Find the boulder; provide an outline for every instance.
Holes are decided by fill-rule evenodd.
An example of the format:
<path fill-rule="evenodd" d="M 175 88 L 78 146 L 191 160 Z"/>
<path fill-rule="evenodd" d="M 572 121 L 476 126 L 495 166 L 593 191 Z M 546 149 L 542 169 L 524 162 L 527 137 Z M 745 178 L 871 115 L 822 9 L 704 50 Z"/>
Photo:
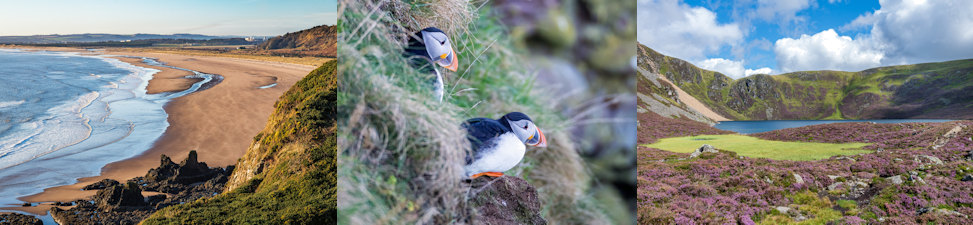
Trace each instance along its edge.
<path fill-rule="evenodd" d="M 8 213 L 4 214 L 0 214 L 0 225 L 41 225 L 44 223 L 38 218 L 33 216 L 16 213 Z"/>
<path fill-rule="evenodd" d="M 121 184 L 117 181 L 110 179 L 104 179 L 102 180 L 97 182 L 83 187 L 82 190 L 99 190 L 107 188 L 111 186 L 119 185 Z"/>
<path fill-rule="evenodd" d="M 973 175 L 969 174 L 965 175 L 961 180 L 962 181 L 973 181 Z"/>
<path fill-rule="evenodd" d="M 694 158 L 699 156 L 703 153 L 718 153 L 718 152 L 713 146 L 706 144 L 704 144 L 690 155 L 690 158 Z"/>
<path fill-rule="evenodd" d="M 137 183 L 129 182 L 124 185 L 114 185 L 102 190 L 99 190 L 93 198 L 95 200 L 97 207 L 101 210 L 107 211 L 116 209 L 122 207 L 139 206 L 143 206 L 147 205 L 144 200 L 144 198 L 141 193 L 141 189 Z"/>
<path fill-rule="evenodd" d="M 925 155 L 918 155 L 913 159 L 917 162 L 924 165 L 940 165 L 944 164 L 942 160 L 937 157 L 933 156 Z"/>
<path fill-rule="evenodd" d="M 901 175 L 898 175 L 894 176 L 887 178 L 891 183 L 896 184 L 902 184 L 904 182 Z"/>
<path fill-rule="evenodd" d="M 965 159 L 969 161 L 973 161 L 973 149 L 972 149 L 966 154 Z"/>
<path fill-rule="evenodd" d="M 476 211 L 474 220 L 474 224 L 547 224 L 542 215 L 542 204 L 538 196 L 536 189 L 521 178 L 510 176 L 496 177 L 498 178 L 487 177 L 475 179 L 471 182 L 470 203 Z"/>
<path fill-rule="evenodd" d="M 793 173 L 793 175 L 795 179 L 795 183 L 799 184 L 803 184 L 804 183 L 804 179 L 799 174 L 795 173 Z"/>

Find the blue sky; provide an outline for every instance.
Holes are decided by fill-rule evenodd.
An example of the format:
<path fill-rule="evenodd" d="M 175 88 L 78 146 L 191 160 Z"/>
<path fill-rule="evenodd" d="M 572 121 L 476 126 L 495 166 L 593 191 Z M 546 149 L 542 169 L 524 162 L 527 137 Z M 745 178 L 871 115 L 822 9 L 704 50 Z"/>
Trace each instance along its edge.
<path fill-rule="evenodd" d="M 72 34 L 83 33 L 110 33 L 119 34 L 152 33 L 164 34 L 181 33 L 190 33 L 212 35 L 242 35 L 275 36 L 324 24 L 335 24 L 337 20 L 337 0 L 214 0 L 202 1 L 180 0 L 140 1 L 105 0 L 38 0 L 34 1 L 0 0 L 0 35 Z"/>
<path fill-rule="evenodd" d="M 775 74 L 806 70 L 832 70 L 855 71 L 881 66 L 973 58 L 973 6 L 973 2 L 965 0 L 739 0 L 638 0 L 638 41 L 664 54 L 686 60 L 700 67 L 721 72 L 735 78 L 760 73 Z"/>

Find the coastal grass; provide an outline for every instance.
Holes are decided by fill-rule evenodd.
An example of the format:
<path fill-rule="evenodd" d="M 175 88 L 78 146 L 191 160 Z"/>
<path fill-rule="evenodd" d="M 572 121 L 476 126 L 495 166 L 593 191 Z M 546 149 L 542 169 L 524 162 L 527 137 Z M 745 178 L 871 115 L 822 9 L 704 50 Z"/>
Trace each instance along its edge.
<path fill-rule="evenodd" d="M 544 130 L 549 142 L 549 148 L 529 151 L 520 165 L 505 174 L 523 178 L 538 190 L 544 218 L 552 224 L 605 224 L 609 221 L 603 209 L 590 192 L 590 180 L 576 146 L 568 137 L 568 123 L 549 103 L 550 97 L 533 89 L 534 76 L 520 64 L 521 50 L 514 48 L 507 31 L 485 6 L 476 10 L 467 1 L 445 0 L 430 5 L 424 1 L 343 1 L 338 27 L 338 66 L 341 83 L 338 99 L 339 129 L 338 135 L 339 163 L 338 221 L 342 224 L 436 224 L 475 223 L 476 211 L 469 204 L 469 187 L 463 185 L 465 157 L 471 150 L 461 123 L 468 118 L 479 117 L 497 118 L 511 111 L 525 112 Z M 446 94 L 442 103 L 433 98 L 430 80 L 433 76 L 414 69 L 401 54 L 408 34 L 429 26 L 441 27 L 447 33 L 461 62 L 456 73 L 439 68 L 444 73 Z"/>
<path fill-rule="evenodd" d="M 779 160 L 807 161 L 825 159 L 833 156 L 862 154 L 872 152 L 861 148 L 871 144 L 863 143 L 843 143 L 839 144 L 831 143 L 791 142 L 765 140 L 749 136 L 733 134 L 725 135 L 707 135 L 666 138 L 661 139 L 657 142 L 643 146 L 681 153 L 691 153 L 704 144 L 708 144 L 718 149 L 736 152 L 738 155 L 757 158 L 765 158 Z"/>
<path fill-rule="evenodd" d="M 237 164 L 233 174 L 229 179 L 226 192 L 210 198 L 202 198 L 189 203 L 163 208 L 146 219 L 142 224 L 335 224 L 337 215 L 337 189 L 336 132 L 335 107 L 337 95 L 336 90 L 336 61 L 331 61 L 313 71 L 280 97 L 265 129 L 254 138 L 254 142 Z"/>

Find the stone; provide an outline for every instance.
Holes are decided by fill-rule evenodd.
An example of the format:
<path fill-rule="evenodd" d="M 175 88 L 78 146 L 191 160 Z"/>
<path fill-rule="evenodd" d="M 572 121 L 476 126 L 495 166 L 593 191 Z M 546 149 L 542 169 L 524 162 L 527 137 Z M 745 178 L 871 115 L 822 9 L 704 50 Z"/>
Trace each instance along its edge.
<path fill-rule="evenodd" d="M 916 155 L 914 159 L 915 161 L 920 163 L 924 165 L 928 165 L 932 164 L 936 165 L 940 165 L 944 164 L 942 160 L 937 157 L 933 156 L 925 155 Z M 925 161 L 930 161 L 928 162 L 923 162 Z"/>
<path fill-rule="evenodd" d="M 973 175 L 969 174 L 965 175 L 961 180 L 962 181 L 973 181 Z"/>
<path fill-rule="evenodd" d="M 118 181 L 110 179 L 103 179 L 103 180 L 87 185 L 82 188 L 82 190 L 99 190 L 107 188 L 111 186 L 120 185 Z"/>
<path fill-rule="evenodd" d="M 804 183 L 804 179 L 799 174 L 795 173 L 793 173 L 794 179 L 795 177 L 795 182 L 798 184 L 802 184 Z"/>
<path fill-rule="evenodd" d="M 718 152 L 713 146 L 706 144 L 704 144 L 690 155 L 690 158 L 694 158 L 699 156 L 703 153 L 718 153 Z"/>
<path fill-rule="evenodd" d="M 43 221 L 38 218 L 33 216 L 17 213 L 5 213 L 0 215 L 0 224 L 23 225 L 43 225 Z"/>
<path fill-rule="evenodd" d="M 112 210 L 123 207 L 136 206 L 143 206 L 147 205 L 144 200 L 144 198 L 141 193 L 141 189 L 137 183 L 129 182 L 124 185 L 115 185 L 98 191 L 93 198 L 95 201 L 99 209 L 104 210 Z"/>
<path fill-rule="evenodd" d="M 901 175 L 898 175 L 894 176 L 887 178 L 891 183 L 896 184 L 902 184 L 904 182 Z"/>

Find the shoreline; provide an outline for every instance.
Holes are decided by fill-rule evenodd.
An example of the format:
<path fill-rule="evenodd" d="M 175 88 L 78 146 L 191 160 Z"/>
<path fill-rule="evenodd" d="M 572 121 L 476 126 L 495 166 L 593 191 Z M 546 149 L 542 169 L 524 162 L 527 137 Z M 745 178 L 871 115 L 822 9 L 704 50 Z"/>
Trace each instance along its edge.
<path fill-rule="evenodd" d="M 140 67 L 161 70 L 148 81 L 147 93 L 178 92 L 189 88 L 198 78 L 184 78 L 192 72 L 160 66 L 145 64 L 141 59 L 128 56 L 152 58 L 167 65 L 208 74 L 215 74 L 223 77 L 222 82 L 209 88 L 172 99 L 163 107 L 167 115 L 168 126 L 162 136 L 155 140 L 150 148 L 136 156 L 102 166 L 99 176 L 79 178 L 74 184 L 45 188 L 42 192 L 27 196 L 18 196 L 18 200 L 35 203 L 32 207 L 1 207 L 5 211 L 18 211 L 40 216 L 46 215 L 51 205 L 36 203 L 51 202 L 67 202 L 92 196 L 96 191 L 80 191 L 81 187 L 105 179 L 125 180 L 145 174 L 149 168 L 158 167 L 160 154 L 174 156 L 175 161 L 182 160 L 190 150 L 200 151 L 200 160 L 216 167 L 234 164 L 244 154 L 254 135 L 263 129 L 277 99 L 285 91 L 316 67 L 312 66 L 226 57 L 170 54 L 165 53 L 116 51 L 112 49 L 94 52 L 83 49 L 70 49 L 20 48 L 26 50 L 67 51 L 95 54 L 108 58 L 113 58 Z"/>

